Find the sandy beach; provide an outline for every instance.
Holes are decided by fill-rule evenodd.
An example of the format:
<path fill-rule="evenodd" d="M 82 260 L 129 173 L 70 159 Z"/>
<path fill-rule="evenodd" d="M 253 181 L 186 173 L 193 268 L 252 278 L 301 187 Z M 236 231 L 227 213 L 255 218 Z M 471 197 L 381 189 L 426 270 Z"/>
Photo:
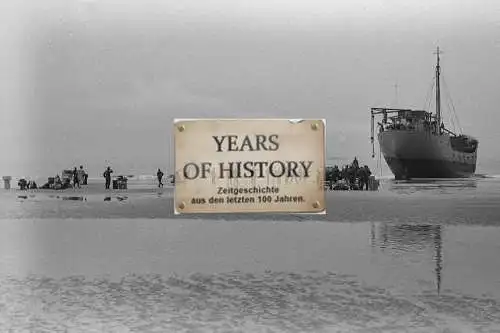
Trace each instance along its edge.
<path fill-rule="evenodd" d="M 497 179 L 468 180 L 409 183 L 384 182 L 379 192 L 328 192 L 328 215 L 227 214 L 174 216 L 173 211 L 173 187 L 159 189 L 150 183 L 132 182 L 127 190 L 104 191 L 102 183 L 93 183 L 81 190 L 49 191 L 1 191 L 0 278 L 1 329 L 18 331 L 117 332 L 438 332 L 500 332 L 500 260 L 498 256 L 500 183 Z"/>
<path fill-rule="evenodd" d="M 235 220 L 244 219 L 248 220 L 313 221 L 374 221 L 403 222 L 408 223 L 426 221 L 426 223 L 469 224 L 495 225 L 500 219 L 500 210 L 496 209 L 500 200 L 500 194 L 497 190 L 500 183 L 500 179 L 481 179 L 412 183 L 400 183 L 385 181 L 379 191 L 338 191 L 326 192 L 327 215 L 275 214 L 196 214 L 174 216 L 177 218 L 201 218 L 211 220 Z M 32 190 L 26 191 L 12 190 L 0 192 L 0 218 L 174 218 L 173 201 L 174 188 L 170 186 L 159 188 L 147 181 L 130 182 L 127 190 L 105 190 L 103 184 L 97 182 L 91 183 L 81 189 L 53 190 Z M 25 209 L 19 209 L 21 203 Z"/>

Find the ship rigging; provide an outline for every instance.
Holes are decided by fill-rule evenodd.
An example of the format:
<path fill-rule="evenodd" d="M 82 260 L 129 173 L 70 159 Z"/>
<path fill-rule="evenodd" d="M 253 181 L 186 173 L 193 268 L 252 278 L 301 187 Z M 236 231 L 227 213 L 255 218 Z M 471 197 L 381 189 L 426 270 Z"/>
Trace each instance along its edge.
<path fill-rule="evenodd" d="M 442 119 L 441 104 L 441 76 L 440 51 L 438 46 L 436 54 L 437 58 L 435 73 L 435 114 L 429 111 L 398 108 L 371 108 L 371 131 L 372 157 L 375 157 L 374 141 L 375 137 L 375 119 L 376 115 L 382 115 L 382 120 L 377 122 L 379 130 L 377 136 L 383 156 L 396 179 L 425 178 L 453 178 L 468 177 L 474 174 L 476 166 L 478 140 L 470 136 L 456 133 L 446 127 Z"/>

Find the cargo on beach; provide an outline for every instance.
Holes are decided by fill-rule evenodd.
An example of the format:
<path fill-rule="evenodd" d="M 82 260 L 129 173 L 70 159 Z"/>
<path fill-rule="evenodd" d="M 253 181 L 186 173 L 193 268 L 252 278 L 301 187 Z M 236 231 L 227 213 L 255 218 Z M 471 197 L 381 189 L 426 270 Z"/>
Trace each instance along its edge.
<path fill-rule="evenodd" d="M 121 176 L 117 176 L 116 179 L 113 180 L 112 185 L 113 189 L 127 189 L 127 184 L 128 180 L 127 177 L 123 176 L 119 175 Z"/>
<path fill-rule="evenodd" d="M 377 191 L 380 185 L 380 180 L 376 179 L 375 176 L 370 176 L 368 184 L 368 187 L 370 191 Z"/>
<path fill-rule="evenodd" d="M 71 183 L 73 176 L 73 171 L 69 169 L 66 169 L 61 172 L 61 176 L 58 175 L 58 174 L 54 177 L 49 177 L 47 178 L 47 182 L 41 186 L 40 185 L 40 189 L 45 189 L 62 190 L 67 189 L 72 187 Z M 29 186 L 28 188 L 34 188 L 30 186 Z"/>
<path fill-rule="evenodd" d="M 11 185 L 10 184 L 12 177 L 10 176 L 4 176 L 2 177 L 4 184 L 4 189 L 9 190 Z"/>
<path fill-rule="evenodd" d="M 339 166 L 327 166 L 325 170 L 325 186 L 330 190 L 364 190 L 377 191 L 380 183 L 372 174 L 370 169 L 367 165 L 361 166 L 356 157 L 350 165 L 345 165 L 339 168 Z"/>
<path fill-rule="evenodd" d="M 331 190 L 336 191 L 362 190 L 361 187 L 357 181 L 353 184 L 349 184 L 349 182 L 345 180 L 338 180 L 337 182 L 331 183 L 327 182 L 325 183 L 325 187 Z M 369 180 L 368 181 L 368 191 L 378 191 L 380 184 L 380 180 L 376 179 L 374 176 L 370 176 Z"/>

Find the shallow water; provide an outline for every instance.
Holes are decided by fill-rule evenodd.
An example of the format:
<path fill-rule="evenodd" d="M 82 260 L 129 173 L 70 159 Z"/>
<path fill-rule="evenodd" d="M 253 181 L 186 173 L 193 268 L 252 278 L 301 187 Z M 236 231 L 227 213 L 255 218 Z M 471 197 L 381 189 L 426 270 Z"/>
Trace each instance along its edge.
<path fill-rule="evenodd" d="M 500 207 L 500 184 L 496 179 L 401 183 L 385 182 L 380 192 L 344 192 L 328 193 L 328 216 L 230 215 L 174 217 L 172 213 L 172 191 L 137 186 L 127 191 L 108 193 L 89 191 L 85 193 L 18 193 L 14 191 L 1 193 L 0 276 L 0 330 L 51 332 L 194 332 L 198 331 L 239 332 L 500 332 Z M 83 196 L 83 200 L 62 200 L 71 196 Z"/>

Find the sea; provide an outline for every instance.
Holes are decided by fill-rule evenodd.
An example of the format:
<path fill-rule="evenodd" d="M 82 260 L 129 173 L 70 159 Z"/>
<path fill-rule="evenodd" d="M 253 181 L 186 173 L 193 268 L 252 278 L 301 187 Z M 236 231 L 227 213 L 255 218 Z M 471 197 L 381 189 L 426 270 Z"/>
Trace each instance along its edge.
<path fill-rule="evenodd" d="M 500 332 L 500 177 L 479 176 L 470 179 L 402 181 L 382 179 L 379 191 L 334 191 L 326 193 L 327 215 L 252 214 L 173 215 L 173 187 L 158 188 L 152 177 L 132 177 L 127 190 L 105 191 L 102 179 L 91 179 L 88 187 L 61 191 L 0 189 L 0 332 L 413 332 Z"/>

